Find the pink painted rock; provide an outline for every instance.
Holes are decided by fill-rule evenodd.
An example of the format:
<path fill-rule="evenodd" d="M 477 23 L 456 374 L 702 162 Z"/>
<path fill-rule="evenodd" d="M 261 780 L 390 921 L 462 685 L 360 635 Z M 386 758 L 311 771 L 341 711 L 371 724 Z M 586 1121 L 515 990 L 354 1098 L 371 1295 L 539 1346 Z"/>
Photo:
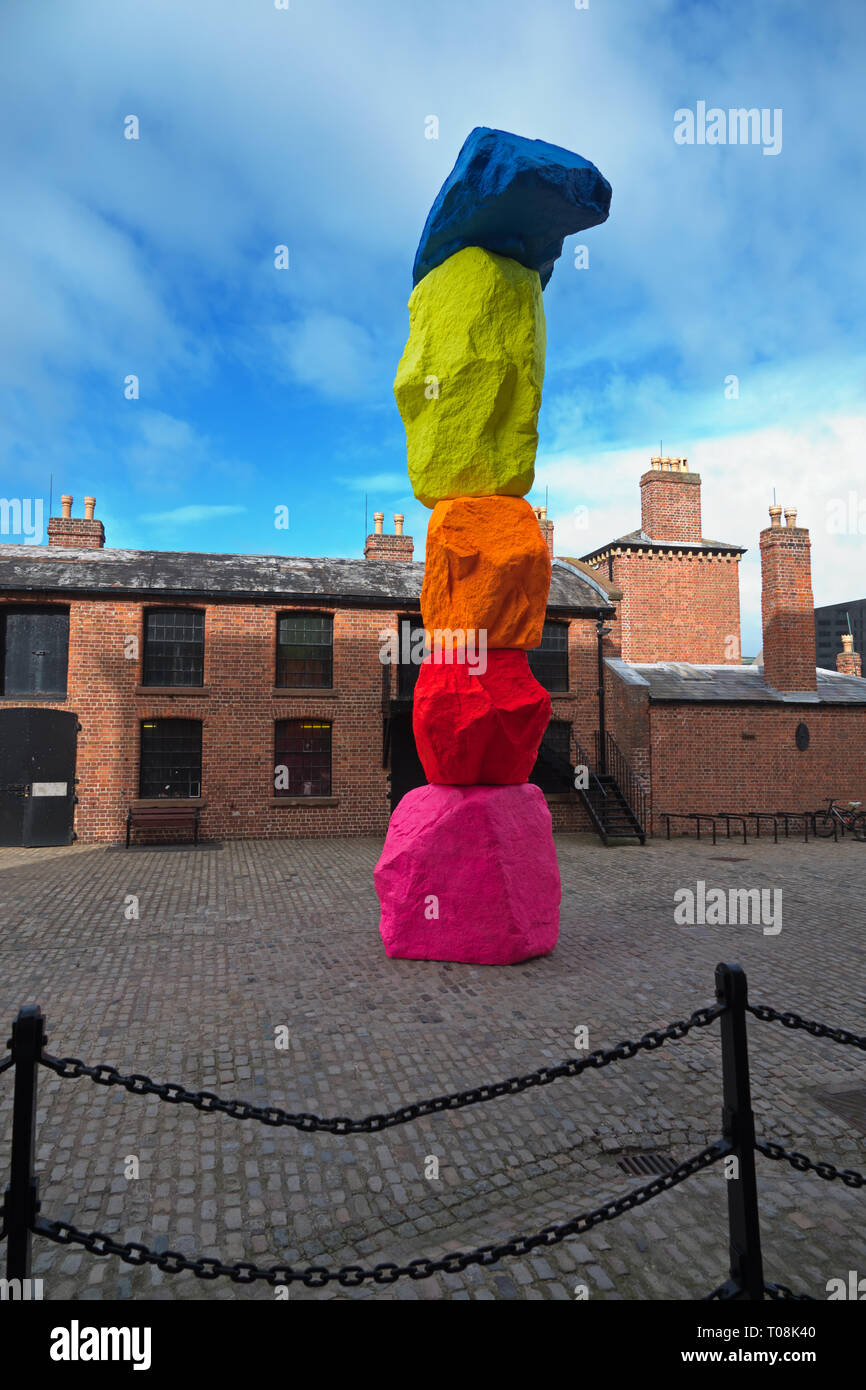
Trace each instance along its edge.
<path fill-rule="evenodd" d="M 428 657 L 420 667 L 413 703 L 413 726 L 418 753 L 429 782 L 463 786 L 517 784 L 526 782 L 534 765 L 542 737 L 551 715 L 551 698 L 530 671 L 527 655 L 520 649 L 487 650 L 485 671 L 458 660 L 441 665 Z"/>
<path fill-rule="evenodd" d="M 533 784 L 462 787 L 429 785 L 411 790 L 394 809 L 374 879 L 381 906 L 380 930 L 387 956 L 481 964 L 511 964 L 551 952 L 557 942 L 561 888 L 550 814 L 542 791 Z"/>

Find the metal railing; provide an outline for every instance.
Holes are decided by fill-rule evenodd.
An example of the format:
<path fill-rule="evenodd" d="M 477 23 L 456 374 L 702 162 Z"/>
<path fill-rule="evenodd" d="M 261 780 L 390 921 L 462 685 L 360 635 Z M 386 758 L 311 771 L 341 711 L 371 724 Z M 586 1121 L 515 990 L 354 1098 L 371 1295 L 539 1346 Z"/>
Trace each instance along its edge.
<path fill-rule="evenodd" d="M 603 742 L 600 736 L 600 730 L 595 730 L 594 735 L 595 759 L 597 769 L 603 769 L 602 775 L 607 774 L 611 775 L 618 786 L 633 815 L 640 825 L 642 832 L 647 830 L 646 793 L 640 781 L 623 754 L 610 732 L 606 729 Z"/>
<path fill-rule="evenodd" d="M 58 1058 L 46 1052 L 45 1020 L 38 1006 L 23 1006 L 13 1025 L 8 1054 L 0 1063 L 0 1072 L 15 1067 L 10 1178 L 5 1190 L 0 1237 L 7 1240 L 6 1279 L 29 1279 L 33 1234 L 63 1245 L 75 1244 L 100 1257 L 114 1255 L 130 1265 L 152 1265 L 169 1274 L 187 1271 L 204 1280 L 225 1276 L 237 1283 L 300 1284 L 318 1288 L 332 1282 L 351 1288 L 369 1281 L 384 1286 L 404 1277 L 421 1280 L 439 1272 L 458 1273 L 472 1265 L 484 1266 L 577 1236 L 650 1200 L 722 1159 L 736 1161 L 727 1185 L 730 1277 L 706 1299 L 808 1298 L 781 1285 L 764 1282 L 755 1167 L 755 1153 L 856 1189 L 866 1186 L 864 1175 L 756 1139 L 751 1103 L 746 1014 L 866 1051 L 866 1039 L 840 1028 L 803 1019 L 799 1014 L 748 1004 L 746 975 L 738 964 L 719 964 L 715 970 L 716 1003 L 640 1038 L 530 1073 L 468 1090 L 434 1097 L 357 1119 L 288 1113 L 280 1108 L 224 1099 L 208 1091 L 193 1092 L 178 1083 L 158 1083 L 139 1073 L 124 1075 L 111 1065 L 92 1066 L 76 1058 Z M 378 1132 L 426 1116 L 496 1100 L 629 1059 L 644 1051 L 651 1051 L 720 1020 L 723 1103 L 723 1133 L 712 1143 L 648 1183 L 566 1221 L 492 1245 L 412 1260 L 406 1266 L 383 1262 L 373 1267 L 261 1266 L 245 1260 L 228 1265 L 217 1257 L 188 1257 L 174 1250 L 156 1251 L 137 1241 L 119 1242 L 105 1232 L 81 1230 L 67 1221 L 43 1218 L 35 1169 L 37 1084 L 40 1065 L 67 1079 L 84 1077 L 99 1085 L 122 1087 L 134 1095 L 156 1095 L 160 1100 L 271 1126 L 342 1135 Z"/>
<path fill-rule="evenodd" d="M 671 839 L 671 822 L 679 820 L 691 823 L 695 829 L 695 836 L 699 841 L 702 837 L 702 825 L 709 824 L 714 846 L 720 829 L 724 829 L 726 838 L 731 838 L 733 824 L 736 835 L 746 845 L 750 833 L 756 838 L 761 838 L 761 824 L 767 825 L 775 844 L 779 841 L 780 830 L 786 839 L 790 837 L 792 825 L 802 822 L 803 841 L 829 839 L 836 841 L 845 836 L 846 828 L 836 817 L 826 818 L 821 823 L 827 827 L 825 832 L 819 832 L 818 821 L 822 811 L 801 811 L 750 812 L 740 813 L 726 811 L 677 813 L 662 811 L 654 812 L 654 818 L 665 824 L 666 839 Z"/>

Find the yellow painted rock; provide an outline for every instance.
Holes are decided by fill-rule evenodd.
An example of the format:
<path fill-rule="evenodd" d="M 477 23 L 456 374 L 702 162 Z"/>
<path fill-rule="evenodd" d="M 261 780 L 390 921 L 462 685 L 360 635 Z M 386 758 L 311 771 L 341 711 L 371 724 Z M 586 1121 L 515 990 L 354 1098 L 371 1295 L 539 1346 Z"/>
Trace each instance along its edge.
<path fill-rule="evenodd" d="M 546 331 L 539 274 L 510 259 L 473 246 L 455 253 L 423 278 L 410 296 L 410 335 L 395 377 L 394 392 L 406 431 L 409 475 L 416 498 L 431 509 L 441 500 L 467 496 L 503 495 L 522 498 L 532 488 L 537 441 L 537 420 L 543 385 Z"/>
<path fill-rule="evenodd" d="M 490 496 L 442 501 L 435 506 L 428 528 L 424 580 L 421 597 L 423 623 L 435 643 L 437 632 L 485 631 L 487 648 L 533 649 L 540 645 L 550 583 L 551 559 L 532 506 L 522 498 Z"/>

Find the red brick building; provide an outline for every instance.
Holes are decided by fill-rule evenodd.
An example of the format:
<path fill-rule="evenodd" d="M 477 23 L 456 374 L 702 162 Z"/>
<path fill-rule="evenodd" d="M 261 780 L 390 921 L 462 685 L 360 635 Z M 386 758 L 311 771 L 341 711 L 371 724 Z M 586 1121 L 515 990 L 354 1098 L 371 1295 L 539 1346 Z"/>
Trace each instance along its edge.
<path fill-rule="evenodd" d="M 701 476 L 688 470 L 686 459 L 653 457 L 650 470 L 640 478 L 642 520 L 640 529 L 618 538 L 584 556 L 582 561 L 622 592 L 611 642 L 625 662 L 684 661 L 703 663 L 741 662 L 738 562 L 744 547 L 702 537 Z"/>
<path fill-rule="evenodd" d="M 663 828 L 662 814 L 815 810 L 829 796 L 866 802 L 866 681 L 860 678 L 860 658 L 848 640 L 838 655 L 835 671 L 817 670 L 809 533 L 798 524 L 795 510 L 770 507 L 770 526 L 761 532 L 763 653 L 757 664 L 741 665 L 737 565 L 742 548 L 701 538 L 700 477 L 687 471 L 685 460 L 655 459 L 641 479 L 642 528 L 584 557 L 584 564 L 604 571 L 623 589 L 605 659 L 606 719 L 617 746 L 645 792 L 647 825 L 657 833 Z"/>
<path fill-rule="evenodd" d="M 413 544 L 397 515 L 394 535 L 385 534 L 378 512 L 361 560 L 109 550 L 91 498 L 85 499 L 85 518 L 72 518 L 72 499 L 64 496 L 62 516 L 49 521 L 49 545 L 0 547 L 0 844 L 122 840 L 129 808 L 198 806 L 203 838 L 384 834 L 392 807 L 404 792 L 425 780 L 411 733 L 412 692 L 418 666 L 381 663 L 382 634 L 419 627 L 423 564 L 413 563 Z M 554 563 L 544 646 L 534 657 L 557 710 L 548 735 L 563 761 L 572 760 L 571 724 L 587 733 L 595 686 L 596 620 L 613 615 L 604 587 L 566 563 Z M 556 825 L 566 828 L 589 824 L 577 795 L 562 791 L 562 772 L 539 765 L 539 780 L 548 782 Z"/>
<path fill-rule="evenodd" d="M 389 536 L 378 512 L 361 560 L 129 551 L 109 549 L 91 497 L 79 519 L 64 496 L 61 516 L 49 521 L 49 546 L 0 546 L 0 844 L 122 840 L 129 810 L 165 806 L 198 808 L 203 838 L 383 834 L 393 805 L 424 778 L 412 737 L 411 712 L 417 665 L 406 657 L 419 626 L 422 571 L 399 515 Z M 738 563 L 743 547 L 702 537 L 699 477 L 681 460 L 654 459 L 641 480 L 642 527 L 581 559 L 555 558 L 542 646 L 530 655 L 531 669 L 551 694 L 553 713 L 533 776 L 548 796 L 555 829 L 601 828 L 613 838 L 661 829 L 661 813 L 813 809 L 828 795 L 866 800 L 866 687 L 855 651 L 840 652 L 837 672 L 816 671 L 808 532 L 776 507 L 762 536 L 764 666 L 740 665 Z M 382 664 L 383 635 L 396 630 L 404 637 L 401 664 Z M 539 508 L 538 519 L 553 554 L 553 525 Z"/>

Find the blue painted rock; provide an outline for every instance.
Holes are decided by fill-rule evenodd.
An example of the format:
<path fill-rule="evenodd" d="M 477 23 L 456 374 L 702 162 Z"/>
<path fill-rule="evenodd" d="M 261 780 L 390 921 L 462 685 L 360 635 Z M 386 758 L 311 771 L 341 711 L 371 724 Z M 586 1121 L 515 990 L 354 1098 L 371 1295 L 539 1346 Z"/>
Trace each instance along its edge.
<path fill-rule="evenodd" d="M 427 218 L 413 266 L 413 284 L 417 284 L 433 269 L 464 247 L 476 246 L 510 258 L 539 273 L 544 288 L 561 253 L 564 237 L 601 223 L 608 217 L 612 188 L 591 162 L 561 147 L 480 126 L 468 135 L 453 169 L 440 190 Z"/>

